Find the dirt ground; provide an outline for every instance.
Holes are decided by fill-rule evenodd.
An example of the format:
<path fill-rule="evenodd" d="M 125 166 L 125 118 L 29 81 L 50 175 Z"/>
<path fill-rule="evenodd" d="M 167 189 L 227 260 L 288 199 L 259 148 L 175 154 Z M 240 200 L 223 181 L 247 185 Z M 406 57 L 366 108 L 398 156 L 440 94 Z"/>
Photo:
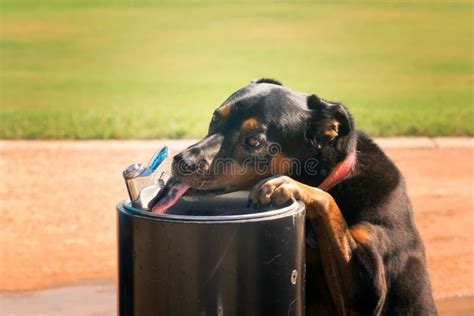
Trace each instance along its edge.
<path fill-rule="evenodd" d="M 115 204 L 127 196 L 121 173 L 126 166 L 134 162 L 147 162 L 158 145 L 168 144 L 174 153 L 191 141 L 87 141 L 83 142 L 53 141 L 0 141 L 0 167 L 3 172 L 0 190 L 0 291 L 16 291 L 58 286 L 86 280 L 116 280 Z M 439 299 L 457 296 L 472 296 L 474 287 L 473 250 L 474 172 L 474 139 L 395 139 L 377 140 L 401 169 L 407 180 L 409 191 L 414 207 L 417 224 L 426 246 L 428 265 L 435 297 Z"/>

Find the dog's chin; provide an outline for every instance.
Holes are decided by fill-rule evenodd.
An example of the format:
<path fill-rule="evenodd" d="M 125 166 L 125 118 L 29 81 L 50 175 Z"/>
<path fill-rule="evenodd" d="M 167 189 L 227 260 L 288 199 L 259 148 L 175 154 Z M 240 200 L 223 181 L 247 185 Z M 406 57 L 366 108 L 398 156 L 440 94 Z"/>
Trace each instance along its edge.
<path fill-rule="evenodd" d="M 187 190 L 185 194 L 183 196 L 184 199 L 191 200 L 195 200 L 195 199 L 211 197 L 227 193 L 233 192 L 233 190 L 225 189 L 227 188 L 215 189 L 196 189 L 191 187 L 191 188 Z"/>

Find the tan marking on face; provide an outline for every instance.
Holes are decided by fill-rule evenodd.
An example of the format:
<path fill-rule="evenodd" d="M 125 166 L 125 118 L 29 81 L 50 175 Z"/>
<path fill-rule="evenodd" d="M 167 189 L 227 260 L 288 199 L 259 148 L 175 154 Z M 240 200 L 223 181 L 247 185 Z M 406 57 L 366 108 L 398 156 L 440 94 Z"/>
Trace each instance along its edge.
<path fill-rule="evenodd" d="M 361 244 L 367 244 L 369 241 L 371 237 L 369 230 L 365 227 L 361 225 L 357 225 L 351 228 L 350 229 L 350 233 L 352 236 L 354 240 Z"/>
<path fill-rule="evenodd" d="M 234 190 L 250 190 L 260 178 L 261 176 L 257 174 L 253 168 L 245 167 L 236 161 L 232 161 L 228 160 L 223 165 L 219 166 L 213 166 L 218 172 L 208 184 L 208 188 L 221 188 L 226 187 L 231 188 Z"/>
<path fill-rule="evenodd" d="M 219 115 L 220 113 L 221 118 L 225 119 L 226 118 L 230 115 L 231 110 L 232 106 L 231 104 L 226 104 L 222 106 L 218 109 Z"/>
<path fill-rule="evenodd" d="M 292 160 L 283 154 L 279 153 L 272 158 L 270 165 L 270 169 L 272 174 L 275 175 L 280 175 L 287 174 L 290 169 L 292 164 Z"/>
<path fill-rule="evenodd" d="M 246 120 L 242 123 L 242 129 L 245 130 L 249 130 L 256 129 L 258 126 L 258 122 L 256 117 L 252 117 Z"/>
<path fill-rule="evenodd" d="M 337 136 L 338 136 L 340 123 L 337 120 L 333 119 L 326 119 L 319 123 L 319 129 L 321 129 L 324 135 L 329 138 L 333 138 Z"/>

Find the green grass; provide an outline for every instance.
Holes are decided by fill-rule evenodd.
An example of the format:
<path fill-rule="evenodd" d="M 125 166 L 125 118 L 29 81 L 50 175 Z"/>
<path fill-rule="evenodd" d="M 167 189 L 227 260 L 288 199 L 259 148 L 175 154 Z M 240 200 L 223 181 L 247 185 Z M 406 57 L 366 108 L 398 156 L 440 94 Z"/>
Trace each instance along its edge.
<path fill-rule="evenodd" d="M 242 2 L 238 4 L 219 2 L 108 1 L 50 0 L 1 0 L 0 30 L 0 138 L 52 138 L 81 139 L 187 137 L 201 137 L 205 132 L 212 112 L 227 96 L 253 79 L 262 76 L 274 77 L 293 89 L 315 93 L 327 99 L 344 102 L 354 114 L 358 127 L 375 136 L 404 135 L 474 135 L 473 74 L 472 46 L 473 42 L 472 1 L 338 1 L 290 3 L 276 2 Z"/>

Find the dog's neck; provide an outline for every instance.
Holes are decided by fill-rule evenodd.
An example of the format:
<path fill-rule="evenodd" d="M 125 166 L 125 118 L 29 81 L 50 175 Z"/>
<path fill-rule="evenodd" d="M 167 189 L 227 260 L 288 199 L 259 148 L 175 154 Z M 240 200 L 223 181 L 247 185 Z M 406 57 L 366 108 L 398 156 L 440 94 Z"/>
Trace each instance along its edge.
<path fill-rule="evenodd" d="M 344 180 L 349 174 L 352 171 L 356 161 L 356 154 L 354 150 L 353 152 L 349 153 L 345 159 L 337 164 L 334 168 L 330 173 L 319 186 L 319 189 L 326 191 L 330 189 L 337 184 Z"/>

